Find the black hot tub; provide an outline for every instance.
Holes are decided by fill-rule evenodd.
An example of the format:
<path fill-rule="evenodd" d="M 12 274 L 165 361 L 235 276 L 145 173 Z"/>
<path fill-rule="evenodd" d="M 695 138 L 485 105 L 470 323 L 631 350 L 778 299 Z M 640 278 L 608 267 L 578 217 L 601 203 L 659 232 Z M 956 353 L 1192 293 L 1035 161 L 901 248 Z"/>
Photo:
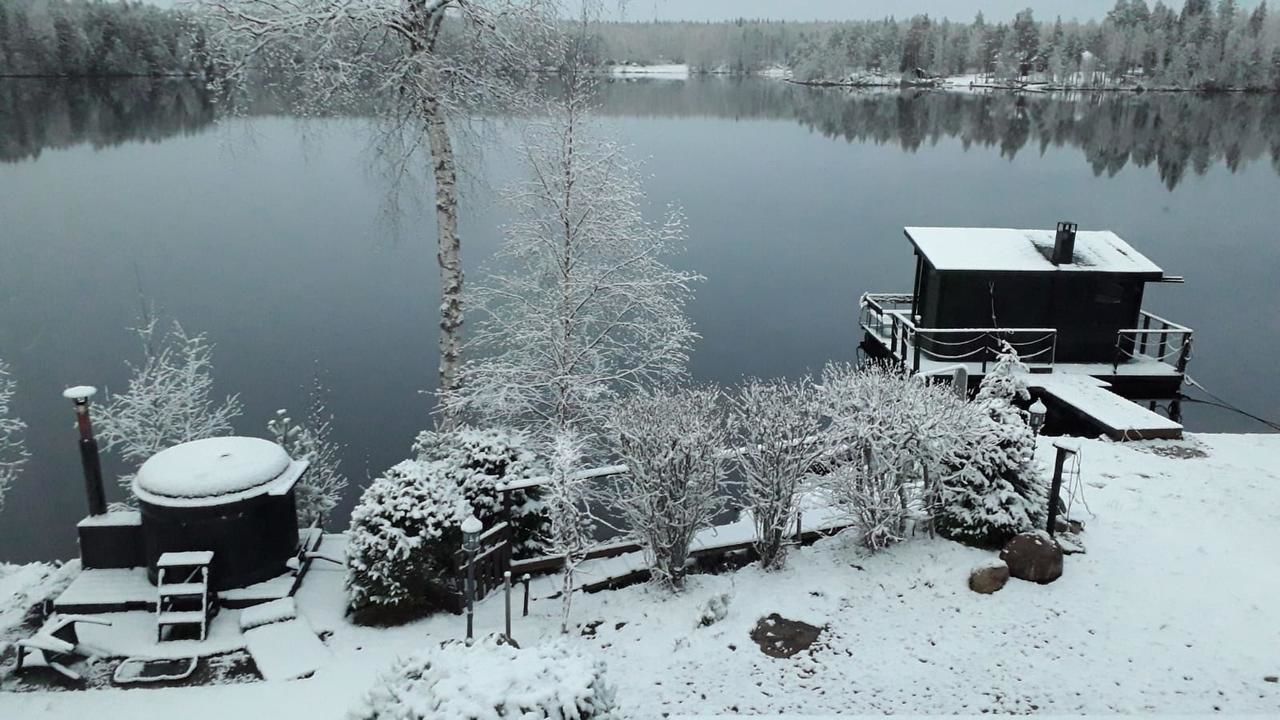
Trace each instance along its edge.
<path fill-rule="evenodd" d="M 132 485 L 140 506 L 143 543 L 150 581 L 156 583 L 156 562 L 163 552 L 214 551 L 210 573 L 213 590 L 244 587 L 283 574 L 299 546 L 294 487 L 308 466 L 305 461 L 293 461 L 279 445 L 259 438 L 219 437 L 186 443 L 159 452 L 142 465 Z"/>

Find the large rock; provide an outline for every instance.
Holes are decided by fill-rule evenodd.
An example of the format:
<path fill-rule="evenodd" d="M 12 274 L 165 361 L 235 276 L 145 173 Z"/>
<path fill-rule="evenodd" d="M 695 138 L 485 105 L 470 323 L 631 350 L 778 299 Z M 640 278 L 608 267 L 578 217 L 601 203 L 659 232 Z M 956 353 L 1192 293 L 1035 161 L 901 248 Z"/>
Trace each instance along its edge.
<path fill-rule="evenodd" d="M 810 647 L 820 636 L 822 628 L 798 621 L 789 620 L 775 613 L 760 619 L 749 635 L 766 655 L 776 658 L 788 658 Z"/>
<path fill-rule="evenodd" d="M 1048 584 L 1062 576 L 1064 553 L 1055 541 L 1044 530 L 1018 534 L 1008 542 L 1000 553 L 1000 557 L 1007 565 L 1011 576 L 1020 579 L 1041 584 Z"/>
<path fill-rule="evenodd" d="M 972 591 L 982 594 L 991 594 L 1002 589 L 1010 578 L 1010 570 L 1006 563 L 1000 560 L 994 560 L 973 569 L 969 579 L 969 587 Z"/>

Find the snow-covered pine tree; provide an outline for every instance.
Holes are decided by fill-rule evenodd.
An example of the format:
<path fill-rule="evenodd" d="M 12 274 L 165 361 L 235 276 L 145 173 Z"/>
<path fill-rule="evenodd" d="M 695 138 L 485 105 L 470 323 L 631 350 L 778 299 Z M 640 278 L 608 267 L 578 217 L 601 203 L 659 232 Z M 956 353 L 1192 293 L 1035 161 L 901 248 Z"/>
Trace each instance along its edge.
<path fill-rule="evenodd" d="M 746 381 L 730 399 L 734 454 L 733 459 L 741 480 L 741 505 L 755 523 L 757 539 L 755 547 L 762 568 L 769 569 L 780 567 L 785 557 L 784 539 L 794 531 L 800 498 L 807 478 L 826 450 L 822 435 L 823 423 L 812 381 L 808 377 L 796 382 L 781 380 L 764 381 L 753 379 Z"/>
<path fill-rule="evenodd" d="M 673 591 L 682 588 L 690 546 L 697 532 L 708 527 L 726 503 L 721 488 L 728 469 L 724 451 L 729 436 L 725 419 L 720 407 L 720 390 L 711 388 L 664 388 L 641 391 L 621 402 L 608 422 L 608 441 L 613 455 L 630 470 L 619 476 L 609 490 L 611 508 L 617 511 L 625 527 L 643 545 L 655 580 Z"/>
<path fill-rule="evenodd" d="M 125 461 L 140 464 L 161 450 L 185 442 L 229 434 L 233 431 L 232 420 L 241 414 L 241 404 L 235 394 L 219 400 L 213 396 L 212 346 L 203 334 L 189 335 L 177 321 L 162 336 L 157 333 L 158 320 L 149 313 L 134 331 L 143 345 L 144 357 L 141 365 L 129 364 L 131 375 L 125 392 L 110 395 L 96 417 L 98 436 L 106 450 L 119 452 Z M 132 472 L 119 479 L 127 498 L 132 501 Z"/>
<path fill-rule="evenodd" d="M 11 374 L 8 365 L 0 358 L 0 511 L 4 506 L 4 498 L 7 491 L 17 477 L 22 465 L 27 461 L 27 455 L 23 441 L 23 434 L 26 426 L 24 422 L 15 415 L 12 406 L 12 400 L 16 390 L 16 383 Z"/>
<path fill-rule="evenodd" d="M 276 417 L 268 422 L 267 427 L 277 443 L 283 446 L 292 459 L 307 459 L 311 465 L 296 489 L 298 522 L 304 527 L 317 523 L 323 527 L 330 513 L 340 500 L 349 481 L 341 469 L 340 453 L 343 447 L 332 439 L 332 415 L 328 412 L 325 402 L 326 389 L 317 377 L 313 383 L 307 418 L 302 422 L 293 421 L 286 409 L 277 410 Z"/>
<path fill-rule="evenodd" d="M 462 388 L 455 401 L 490 423 L 524 429 L 546 442 L 571 429 L 586 441 L 601 429 L 618 394 L 678 379 L 684 374 L 689 349 L 696 336 L 684 309 L 700 276 L 668 267 L 668 259 L 685 248 L 685 232 L 681 213 L 672 209 L 657 223 L 644 218 L 645 191 L 640 174 L 621 147 L 604 136 L 590 115 L 590 73 L 574 70 L 568 76 L 565 91 L 547 109 L 547 120 L 533 123 L 521 152 L 530 179 L 508 191 L 507 200 L 517 214 L 497 255 L 497 266 L 473 294 L 479 319 L 470 345 L 474 353 L 464 368 Z"/>
<path fill-rule="evenodd" d="M 1041 525 L 1047 510 L 1048 495 L 1041 468 L 1034 458 L 1036 440 L 1026 412 L 1015 405 L 1014 400 L 1028 400 L 1027 369 L 1012 346 L 1004 342 L 996 363 L 982 381 L 974 402 L 984 418 L 972 428 L 972 435 L 964 452 L 943 481 L 942 504 L 934 525 L 944 537 L 982 547 L 998 547 L 1014 535 Z"/>

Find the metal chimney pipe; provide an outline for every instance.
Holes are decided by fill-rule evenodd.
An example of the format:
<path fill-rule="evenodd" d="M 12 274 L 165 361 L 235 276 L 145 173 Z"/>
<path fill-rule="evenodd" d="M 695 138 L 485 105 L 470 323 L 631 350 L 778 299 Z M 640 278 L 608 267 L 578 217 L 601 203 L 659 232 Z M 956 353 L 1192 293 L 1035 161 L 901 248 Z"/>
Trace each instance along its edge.
<path fill-rule="evenodd" d="M 104 515 L 107 511 L 98 446 L 93 432 L 89 410 L 89 401 L 97 392 L 96 388 L 89 386 L 77 386 L 64 390 L 63 397 L 73 401 L 77 417 L 77 425 L 80 437 L 79 446 L 90 515 Z"/>
<path fill-rule="evenodd" d="M 1056 265 L 1072 264 L 1074 257 L 1074 250 L 1078 225 L 1071 222 L 1058 222 L 1054 248 L 1051 261 Z"/>

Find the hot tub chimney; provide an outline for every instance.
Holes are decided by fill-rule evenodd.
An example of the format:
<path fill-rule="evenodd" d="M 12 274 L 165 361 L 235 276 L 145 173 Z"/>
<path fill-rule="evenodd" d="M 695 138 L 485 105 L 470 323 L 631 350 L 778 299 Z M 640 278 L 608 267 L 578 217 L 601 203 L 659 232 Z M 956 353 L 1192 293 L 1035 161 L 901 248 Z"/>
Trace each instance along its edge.
<path fill-rule="evenodd" d="M 77 417 L 77 424 L 80 437 L 79 446 L 90 515 L 102 515 L 107 512 L 98 447 L 93 431 L 89 411 L 89 400 L 96 392 L 96 388 L 89 386 L 78 386 L 66 389 L 62 396 L 73 401 Z"/>
<path fill-rule="evenodd" d="M 1053 253 L 1051 260 L 1055 265 L 1072 264 L 1078 224 L 1070 222 L 1058 222 Z"/>

